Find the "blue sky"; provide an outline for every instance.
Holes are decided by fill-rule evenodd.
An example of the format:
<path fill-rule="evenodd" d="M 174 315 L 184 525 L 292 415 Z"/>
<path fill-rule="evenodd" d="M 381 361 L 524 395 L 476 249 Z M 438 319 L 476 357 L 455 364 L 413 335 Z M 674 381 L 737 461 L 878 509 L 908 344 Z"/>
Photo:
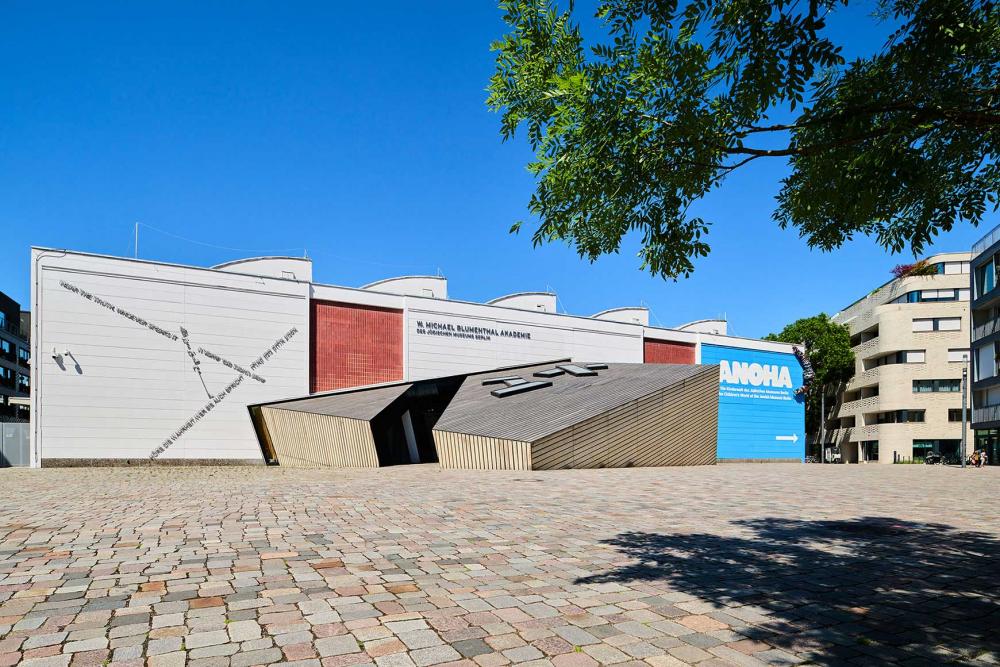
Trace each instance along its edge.
<path fill-rule="evenodd" d="M 890 267 L 911 258 L 888 255 L 864 238 L 830 255 L 809 250 L 793 231 L 780 231 L 770 218 L 784 165 L 759 162 L 700 204 L 700 213 L 714 223 L 709 237 L 713 250 L 690 279 L 667 283 L 640 272 L 635 239 L 629 239 L 620 254 L 589 263 L 561 244 L 532 248 L 529 229 L 513 237 L 508 227 L 524 215 L 533 184 L 524 167 L 531 155 L 523 141 L 500 143 L 498 116 L 486 110 L 485 89 L 494 64 L 488 46 L 505 28 L 493 1 L 471 0 L 407 3 L 388 1 L 377 3 L 6 3 L 0 36 L 0 194 L 0 289 L 26 304 L 29 292 L 29 246 L 38 245 L 130 256 L 135 221 L 222 249 L 191 243 L 145 228 L 140 233 L 140 258 L 207 266 L 252 254 L 310 254 L 318 281 L 355 286 L 393 275 L 443 272 L 452 297 L 479 302 L 514 291 L 555 289 L 568 312 L 584 315 L 620 305 L 648 304 L 655 322 L 670 325 L 725 314 L 737 335 L 758 336 L 819 311 L 834 312 L 888 279 Z M 876 47 L 881 34 L 856 11 L 838 18 L 833 30 L 857 53 Z M 985 231 L 963 227 L 940 239 L 933 250 L 965 250 Z"/>

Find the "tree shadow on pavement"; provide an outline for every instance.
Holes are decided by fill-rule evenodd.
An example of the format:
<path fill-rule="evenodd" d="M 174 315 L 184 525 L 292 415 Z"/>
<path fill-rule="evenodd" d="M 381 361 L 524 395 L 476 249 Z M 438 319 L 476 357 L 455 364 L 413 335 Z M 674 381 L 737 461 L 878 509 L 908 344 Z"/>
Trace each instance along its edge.
<path fill-rule="evenodd" d="M 854 661 L 870 664 L 905 661 L 909 664 L 939 664 L 1000 655 L 1000 542 L 990 534 L 959 531 L 947 525 L 908 522 L 890 518 L 872 517 L 840 521 L 811 521 L 774 518 L 734 521 L 732 535 L 624 533 L 603 542 L 618 548 L 629 562 L 611 571 L 580 579 L 576 583 L 627 582 L 659 582 L 713 604 L 718 610 L 707 614 L 729 624 L 741 635 L 796 654 L 816 664 L 831 665 Z"/>

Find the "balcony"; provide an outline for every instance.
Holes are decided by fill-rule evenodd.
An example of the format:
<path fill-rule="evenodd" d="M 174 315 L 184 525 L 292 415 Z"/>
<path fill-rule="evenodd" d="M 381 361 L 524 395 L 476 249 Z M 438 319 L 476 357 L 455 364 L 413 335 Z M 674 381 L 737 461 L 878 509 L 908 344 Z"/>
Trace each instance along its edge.
<path fill-rule="evenodd" d="M 880 338 L 877 336 L 853 347 L 854 354 L 857 358 L 866 359 L 876 353 L 879 349 Z"/>
<path fill-rule="evenodd" d="M 879 395 L 856 399 L 843 403 L 840 407 L 836 415 L 838 418 L 847 417 L 861 413 L 867 413 L 877 411 L 879 404 Z"/>
<path fill-rule="evenodd" d="M 972 412 L 972 420 L 973 424 L 977 424 L 987 422 L 995 422 L 1000 421 L 1000 405 L 995 405 L 978 408 L 974 408 Z"/>
<path fill-rule="evenodd" d="M 846 386 L 847 390 L 859 389 L 857 388 L 873 385 L 878 383 L 881 369 L 886 366 L 877 366 L 857 374 L 849 380 Z"/>
<path fill-rule="evenodd" d="M 995 318 L 973 328 L 971 340 L 973 341 L 977 341 L 995 333 L 1000 332 L 1000 318 Z"/>
<path fill-rule="evenodd" d="M 25 339 L 25 336 L 22 334 L 19 322 L 13 321 L 7 321 L 0 324 L 0 329 L 20 338 Z"/>
<path fill-rule="evenodd" d="M 980 254 L 999 241 L 1000 241 L 1000 225 L 998 225 L 991 230 L 991 231 L 972 246 L 972 252 L 973 258 Z"/>

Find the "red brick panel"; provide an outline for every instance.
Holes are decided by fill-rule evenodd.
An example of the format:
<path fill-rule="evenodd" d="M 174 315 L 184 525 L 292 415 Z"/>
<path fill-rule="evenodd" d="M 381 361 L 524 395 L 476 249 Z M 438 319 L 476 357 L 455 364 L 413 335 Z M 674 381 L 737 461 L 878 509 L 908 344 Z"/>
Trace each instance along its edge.
<path fill-rule="evenodd" d="M 311 300 L 310 391 L 316 392 L 377 383 L 403 380 L 403 311 L 350 304 Z"/>
<path fill-rule="evenodd" d="M 672 342 L 649 339 L 644 339 L 644 363 L 665 364 L 695 364 L 695 344 Z"/>

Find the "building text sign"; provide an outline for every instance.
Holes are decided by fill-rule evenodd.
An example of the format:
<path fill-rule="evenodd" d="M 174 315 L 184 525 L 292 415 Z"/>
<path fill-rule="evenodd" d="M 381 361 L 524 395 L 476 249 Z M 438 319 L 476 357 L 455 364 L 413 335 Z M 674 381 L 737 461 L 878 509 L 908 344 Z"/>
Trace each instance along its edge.
<path fill-rule="evenodd" d="M 521 340 L 531 340 L 531 332 L 487 326 L 477 326 L 429 320 L 416 320 L 416 334 L 449 338 L 482 341 L 490 341 L 495 338 Z"/>

